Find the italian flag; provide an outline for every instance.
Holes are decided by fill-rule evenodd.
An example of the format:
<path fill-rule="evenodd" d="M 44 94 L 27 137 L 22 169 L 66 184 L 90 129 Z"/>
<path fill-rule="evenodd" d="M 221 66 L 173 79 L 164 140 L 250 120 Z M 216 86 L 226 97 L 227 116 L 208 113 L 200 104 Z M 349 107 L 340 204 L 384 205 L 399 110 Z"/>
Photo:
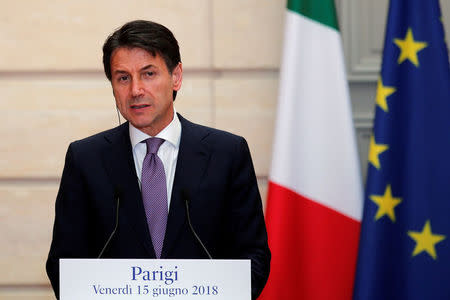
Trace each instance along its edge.
<path fill-rule="evenodd" d="M 341 40 L 333 0 L 289 0 L 287 6 L 283 58 L 280 73 L 279 99 L 266 211 L 266 220 L 272 257 L 269 280 L 260 298 L 265 300 L 304 299 L 351 299 L 355 272 L 363 198 L 362 189 L 348 87 L 346 78 Z"/>

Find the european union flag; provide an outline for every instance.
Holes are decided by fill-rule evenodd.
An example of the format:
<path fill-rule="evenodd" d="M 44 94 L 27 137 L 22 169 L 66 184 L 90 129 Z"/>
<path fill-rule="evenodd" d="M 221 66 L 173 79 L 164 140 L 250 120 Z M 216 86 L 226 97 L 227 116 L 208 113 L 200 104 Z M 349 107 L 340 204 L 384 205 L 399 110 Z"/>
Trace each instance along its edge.
<path fill-rule="evenodd" d="M 450 73 L 448 53 L 444 38 L 444 29 L 438 0 L 390 0 L 381 73 L 377 86 L 375 121 L 369 149 L 369 163 L 354 296 L 355 300 L 450 299 Z"/>

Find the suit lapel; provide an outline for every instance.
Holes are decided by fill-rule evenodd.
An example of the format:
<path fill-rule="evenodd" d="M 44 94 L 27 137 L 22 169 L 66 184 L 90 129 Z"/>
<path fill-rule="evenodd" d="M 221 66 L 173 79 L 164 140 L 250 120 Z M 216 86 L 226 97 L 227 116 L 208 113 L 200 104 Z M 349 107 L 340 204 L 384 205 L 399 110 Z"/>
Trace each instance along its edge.
<path fill-rule="evenodd" d="M 105 138 L 111 145 L 104 154 L 104 162 L 112 181 L 113 185 L 118 191 L 120 199 L 120 205 L 119 212 L 120 218 L 124 218 L 131 226 L 136 233 L 141 243 L 151 257 L 155 257 L 155 255 L 148 228 L 137 177 L 133 158 L 131 142 L 129 137 L 128 122 L 111 131 L 105 134 Z"/>
<path fill-rule="evenodd" d="M 191 123 L 178 115 L 182 126 L 182 131 L 173 187 L 166 232 L 161 258 L 168 256 L 175 245 L 180 230 L 186 222 L 185 200 L 182 196 L 182 190 L 185 189 L 192 196 L 197 188 L 208 164 L 210 156 L 210 151 L 208 145 L 202 140 L 207 136 L 208 132 L 206 129 L 202 130 L 197 130 L 204 127 L 193 128 L 197 125 Z"/>

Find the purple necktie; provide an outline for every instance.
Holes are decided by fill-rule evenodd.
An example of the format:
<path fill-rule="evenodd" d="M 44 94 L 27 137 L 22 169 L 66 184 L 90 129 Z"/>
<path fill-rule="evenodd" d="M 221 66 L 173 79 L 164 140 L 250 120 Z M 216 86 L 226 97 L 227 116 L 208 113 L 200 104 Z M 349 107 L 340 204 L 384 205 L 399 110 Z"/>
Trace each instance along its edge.
<path fill-rule="evenodd" d="M 156 153 L 164 140 L 159 138 L 150 138 L 146 140 L 147 146 L 147 153 L 143 161 L 141 186 L 143 202 L 147 219 L 148 226 L 156 255 L 157 258 L 160 258 L 163 245 L 166 227 L 167 223 L 168 211 L 167 193 L 166 180 L 163 163 Z"/>

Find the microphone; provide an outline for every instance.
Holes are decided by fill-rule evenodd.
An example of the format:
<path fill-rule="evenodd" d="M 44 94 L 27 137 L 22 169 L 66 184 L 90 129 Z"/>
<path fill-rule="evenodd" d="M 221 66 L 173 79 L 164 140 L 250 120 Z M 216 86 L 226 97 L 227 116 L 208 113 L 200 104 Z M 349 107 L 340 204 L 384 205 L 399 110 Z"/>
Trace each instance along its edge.
<path fill-rule="evenodd" d="M 204 245 L 200 238 L 195 231 L 192 225 L 190 217 L 189 209 L 189 205 L 190 199 L 188 191 L 186 189 L 182 189 L 181 191 L 182 195 L 183 200 L 184 198 L 185 203 L 186 213 L 189 227 L 194 236 L 201 246 L 207 255 L 209 259 L 212 259 L 212 257 Z"/>
<path fill-rule="evenodd" d="M 116 198 L 116 211 L 115 226 L 113 230 L 103 248 L 97 258 L 99 259 L 102 258 L 102 257 L 110 242 L 115 234 L 118 227 L 119 221 L 119 207 L 121 191 L 119 187 L 115 187 L 114 190 L 114 198 Z"/>

